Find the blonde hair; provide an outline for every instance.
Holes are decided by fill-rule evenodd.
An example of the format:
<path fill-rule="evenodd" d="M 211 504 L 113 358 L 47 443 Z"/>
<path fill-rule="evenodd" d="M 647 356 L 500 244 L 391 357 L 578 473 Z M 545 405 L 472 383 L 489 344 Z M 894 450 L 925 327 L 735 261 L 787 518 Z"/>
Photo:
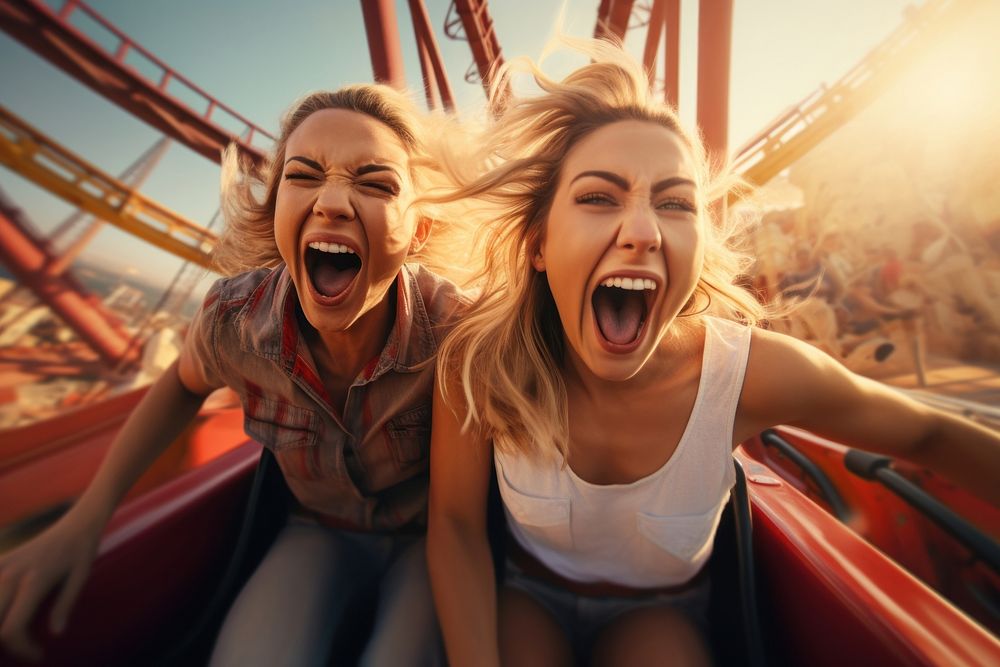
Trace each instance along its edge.
<path fill-rule="evenodd" d="M 409 96 L 382 84 L 356 84 L 333 91 L 312 92 L 297 101 L 282 119 L 279 136 L 269 157 L 262 167 L 256 167 L 231 144 L 224 152 L 222 174 L 222 208 L 227 225 L 212 254 L 214 267 L 222 275 L 232 275 L 248 270 L 279 265 L 282 261 L 274 239 L 274 217 L 278 187 L 280 183 L 288 139 L 304 120 L 317 111 L 328 109 L 343 109 L 367 115 L 386 125 L 399 139 L 409 154 L 411 178 L 417 195 L 441 182 L 437 159 L 427 152 L 426 138 L 433 135 L 435 121 L 419 112 Z M 461 228 L 446 215 L 446 207 L 427 204 L 413 206 L 416 215 L 429 217 L 434 221 L 431 239 L 418 251 L 411 254 L 408 260 L 421 262 L 430 268 L 446 274 L 454 272 L 447 251 L 456 243 L 448 228 Z"/>
<path fill-rule="evenodd" d="M 697 320 L 706 312 L 755 325 L 764 316 L 762 307 L 752 295 L 733 283 L 750 262 L 735 249 L 733 227 L 717 217 L 720 208 L 706 205 L 722 197 L 739 182 L 724 170 L 712 169 L 699 135 L 685 132 L 672 108 L 654 99 L 642 68 L 619 48 L 601 41 L 560 39 L 593 59 L 560 82 L 550 79 L 530 60 L 511 61 L 496 77 L 494 99 L 505 91 L 513 71 L 526 70 L 543 93 L 539 96 L 505 99 L 506 108 L 485 135 L 479 170 L 471 175 L 454 164 L 447 165 L 456 188 L 442 198 L 475 198 L 492 219 L 485 229 L 481 295 L 444 343 L 438 358 L 439 381 L 445 396 L 458 375 L 465 407 L 465 428 L 473 426 L 500 449 L 528 454 L 566 453 L 568 426 L 566 390 L 561 371 L 564 352 L 563 330 L 545 275 L 534 270 L 530 260 L 537 249 L 567 152 L 582 139 L 604 125 L 629 119 L 656 123 L 675 133 L 690 151 L 695 166 L 700 223 L 705 231 L 704 263 L 694 293 L 680 314 Z"/>

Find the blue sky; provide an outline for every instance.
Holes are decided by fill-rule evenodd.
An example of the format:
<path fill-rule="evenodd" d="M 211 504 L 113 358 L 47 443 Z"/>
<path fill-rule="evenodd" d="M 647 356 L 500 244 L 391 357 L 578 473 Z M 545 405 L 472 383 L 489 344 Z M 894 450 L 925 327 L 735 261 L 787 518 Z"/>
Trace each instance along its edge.
<path fill-rule="evenodd" d="M 274 131 L 283 110 L 304 92 L 372 79 L 359 1 L 353 0 L 305 0 L 293 3 L 253 0 L 236 3 L 219 0 L 90 0 L 96 10 L 155 55 L 220 100 L 263 127 Z M 735 0 L 732 62 L 730 145 L 739 146 L 775 117 L 824 83 L 835 81 L 901 22 L 906 0 Z M 0 103 L 71 150 L 112 174 L 118 174 L 159 138 L 158 133 L 61 72 L 5 34 L 0 34 Z M 565 33 L 584 36 L 592 34 L 598 0 L 492 0 L 490 8 L 505 57 L 538 55 L 551 32 L 561 7 L 565 3 Z M 141 191 L 198 223 L 206 224 L 218 207 L 218 166 L 183 147 L 174 144 Z M 181 261 L 109 227 L 98 236 L 86 255 L 108 265 L 138 270 L 156 282 L 167 283 Z M 466 43 L 446 39 L 442 27 L 449 0 L 425 0 L 460 108 L 472 109 L 484 101 L 480 85 L 464 83 L 463 74 L 473 60 Z M 0 166 L 0 185 L 43 231 L 53 228 L 72 211 L 69 206 Z M 698 0 L 682 0 L 682 32 L 680 111 L 683 119 L 694 122 Z M 407 2 L 396 0 L 408 82 L 419 90 L 419 70 Z M 557 56 L 545 68 L 553 74 L 563 74 L 581 61 Z M 634 30 L 625 45 L 640 54 L 646 30 Z M 48 0 L 57 8 L 62 0 Z"/>

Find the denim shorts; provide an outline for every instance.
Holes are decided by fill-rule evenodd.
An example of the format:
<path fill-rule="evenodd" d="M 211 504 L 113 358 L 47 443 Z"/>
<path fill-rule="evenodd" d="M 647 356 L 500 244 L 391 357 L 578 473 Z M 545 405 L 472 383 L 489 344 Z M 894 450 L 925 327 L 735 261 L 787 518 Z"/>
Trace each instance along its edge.
<path fill-rule="evenodd" d="M 679 612 L 692 622 L 706 641 L 708 636 L 708 608 L 711 589 L 711 581 L 706 577 L 689 589 L 676 593 L 652 593 L 647 596 L 613 597 L 597 597 L 577 594 L 553 583 L 528 575 L 508 557 L 506 564 L 504 585 L 525 593 L 547 609 L 566 634 L 577 657 L 589 655 L 601 630 L 622 615 L 635 610 L 649 608 L 668 608 Z"/>

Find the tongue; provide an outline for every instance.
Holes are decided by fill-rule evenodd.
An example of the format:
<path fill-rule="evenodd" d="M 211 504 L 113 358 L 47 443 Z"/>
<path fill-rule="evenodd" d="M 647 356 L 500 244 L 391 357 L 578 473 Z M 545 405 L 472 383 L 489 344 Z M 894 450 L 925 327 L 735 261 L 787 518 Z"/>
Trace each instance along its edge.
<path fill-rule="evenodd" d="M 606 339 L 611 343 L 623 345 L 633 342 L 638 335 L 644 309 L 642 296 L 640 292 L 623 290 L 616 288 L 606 288 L 600 287 L 596 292 L 593 303 L 599 328 Z"/>
<path fill-rule="evenodd" d="M 312 272 L 313 284 L 322 295 L 331 297 L 340 294 L 350 284 L 357 272 L 357 268 L 353 267 L 343 270 L 339 269 L 331 262 L 319 262 Z"/>

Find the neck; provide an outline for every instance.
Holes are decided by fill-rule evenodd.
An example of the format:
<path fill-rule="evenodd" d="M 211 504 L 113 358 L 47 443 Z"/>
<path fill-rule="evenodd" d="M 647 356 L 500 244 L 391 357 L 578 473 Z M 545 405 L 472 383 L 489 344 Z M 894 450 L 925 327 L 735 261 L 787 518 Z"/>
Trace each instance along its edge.
<path fill-rule="evenodd" d="M 675 382 L 683 382 L 692 360 L 700 360 L 700 337 L 693 331 L 685 329 L 681 331 L 673 331 L 666 334 L 650 357 L 635 375 L 624 381 L 607 380 L 594 374 L 567 342 L 567 350 L 564 374 L 569 392 L 573 390 L 595 405 L 621 404 L 628 405 L 637 405 L 668 390 Z"/>
<path fill-rule="evenodd" d="M 349 386 L 368 363 L 382 352 L 394 324 L 396 311 L 397 289 L 394 283 L 377 305 L 364 314 L 345 331 L 319 331 L 308 325 L 304 326 L 308 343 L 318 370 L 328 384 L 333 383 Z"/>

